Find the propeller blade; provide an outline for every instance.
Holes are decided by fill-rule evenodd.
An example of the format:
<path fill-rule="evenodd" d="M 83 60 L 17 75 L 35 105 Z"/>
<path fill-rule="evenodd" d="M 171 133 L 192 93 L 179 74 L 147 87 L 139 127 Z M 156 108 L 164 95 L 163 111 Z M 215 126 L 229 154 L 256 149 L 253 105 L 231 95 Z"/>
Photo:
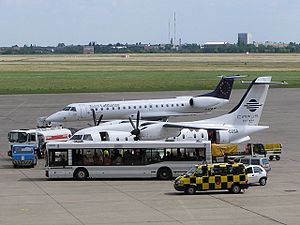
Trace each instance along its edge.
<path fill-rule="evenodd" d="M 136 130 L 136 128 L 130 116 L 129 119 L 129 120 L 134 130 L 135 128 Z"/>
<path fill-rule="evenodd" d="M 138 111 L 137 114 L 136 127 L 137 130 L 139 127 L 140 115 L 140 111 Z"/>
<path fill-rule="evenodd" d="M 96 118 L 96 114 L 94 109 L 91 109 L 93 117 L 94 124 L 96 127 L 97 123 Z"/>
<path fill-rule="evenodd" d="M 97 122 L 97 127 L 99 125 L 103 117 L 103 114 L 101 114 Z"/>

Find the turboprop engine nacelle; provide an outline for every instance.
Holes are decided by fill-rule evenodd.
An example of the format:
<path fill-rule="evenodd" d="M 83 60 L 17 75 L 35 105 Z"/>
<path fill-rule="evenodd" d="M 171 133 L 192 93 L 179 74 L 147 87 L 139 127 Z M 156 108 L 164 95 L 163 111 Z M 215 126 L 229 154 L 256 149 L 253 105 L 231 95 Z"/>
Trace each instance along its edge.
<path fill-rule="evenodd" d="M 165 139 L 169 137 L 172 137 L 177 136 L 180 134 L 180 130 L 171 128 L 164 128 L 162 124 L 152 124 L 152 125 L 141 128 L 141 132 L 140 136 L 142 140 L 150 140 Z"/>
<path fill-rule="evenodd" d="M 228 130 L 220 130 L 216 131 L 216 143 L 221 144 L 226 143 L 230 143 L 230 140 Z"/>

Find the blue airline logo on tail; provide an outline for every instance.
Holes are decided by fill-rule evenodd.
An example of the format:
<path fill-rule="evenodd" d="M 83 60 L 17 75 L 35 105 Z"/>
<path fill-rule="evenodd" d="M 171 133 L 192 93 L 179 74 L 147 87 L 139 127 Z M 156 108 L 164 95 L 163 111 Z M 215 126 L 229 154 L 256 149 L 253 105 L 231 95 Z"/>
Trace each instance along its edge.
<path fill-rule="evenodd" d="M 258 102 L 257 101 L 256 99 L 252 99 L 250 100 L 244 105 L 250 112 L 254 112 L 262 106 L 263 105 Z"/>

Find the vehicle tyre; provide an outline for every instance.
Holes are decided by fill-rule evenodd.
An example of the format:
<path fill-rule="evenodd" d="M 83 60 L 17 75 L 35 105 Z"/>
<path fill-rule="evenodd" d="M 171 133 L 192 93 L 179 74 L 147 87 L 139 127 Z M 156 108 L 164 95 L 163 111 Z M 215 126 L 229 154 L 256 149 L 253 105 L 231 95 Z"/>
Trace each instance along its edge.
<path fill-rule="evenodd" d="M 272 161 L 274 157 L 275 156 L 269 156 L 269 160 Z"/>
<path fill-rule="evenodd" d="M 34 166 L 36 166 L 38 162 L 37 156 L 35 156 Z"/>
<path fill-rule="evenodd" d="M 280 160 L 280 156 L 276 156 L 276 160 L 279 161 Z"/>
<path fill-rule="evenodd" d="M 185 191 L 185 193 L 190 195 L 194 195 L 196 191 L 196 188 L 193 186 L 188 186 Z"/>
<path fill-rule="evenodd" d="M 158 179 L 163 180 L 170 180 L 172 177 L 172 173 L 170 169 L 166 167 L 165 168 L 161 168 L 158 170 L 157 175 Z"/>
<path fill-rule="evenodd" d="M 231 188 L 231 192 L 235 194 L 237 194 L 241 192 L 241 189 L 239 185 L 235 184 L 233 184 Z"/>
<path fill-rule="evenodd" d="M 81 168 L 77 169 L 74 173 L 74 175 L 75 179 L 80 180 L 86 180 L 88 178 L 88 174 L 87 170 L 83 168 Z"/>
<path fill-rule="evenodd" d="M 261 186 L 265 186 L 267 182 L 267 179 L 265 178 L 261 178 L 259 181 L 259 182 Z"/>

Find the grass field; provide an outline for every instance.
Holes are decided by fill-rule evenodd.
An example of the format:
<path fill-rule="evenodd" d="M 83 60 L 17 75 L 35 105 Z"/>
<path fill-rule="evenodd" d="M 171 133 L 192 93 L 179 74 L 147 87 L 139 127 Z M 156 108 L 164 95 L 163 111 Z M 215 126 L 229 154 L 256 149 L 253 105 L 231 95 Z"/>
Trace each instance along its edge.
<path fill-rule="evenodd" d="M 113 54 L 111 55 L 64 55 L 0 56 L 0 94 L 45 93 L 102 92 L 139 91 L 196 90 L 214 88 L 218 81 L 217 75 L 224 74 L 244 74 L 249 75 L 248 79 L 252 79 L 257 76 L 270 75 L 277 81 L 285 80 L 290 84 L 286 87 L 300 87 L 300 54 L 251 54 L 247 55 L 243 54 L 137 54 L 129 55 L 129 58 L 125 58 L 124 55 Z M 238 88 L 241 86 L 237 83 L 234 88 Z"/>

